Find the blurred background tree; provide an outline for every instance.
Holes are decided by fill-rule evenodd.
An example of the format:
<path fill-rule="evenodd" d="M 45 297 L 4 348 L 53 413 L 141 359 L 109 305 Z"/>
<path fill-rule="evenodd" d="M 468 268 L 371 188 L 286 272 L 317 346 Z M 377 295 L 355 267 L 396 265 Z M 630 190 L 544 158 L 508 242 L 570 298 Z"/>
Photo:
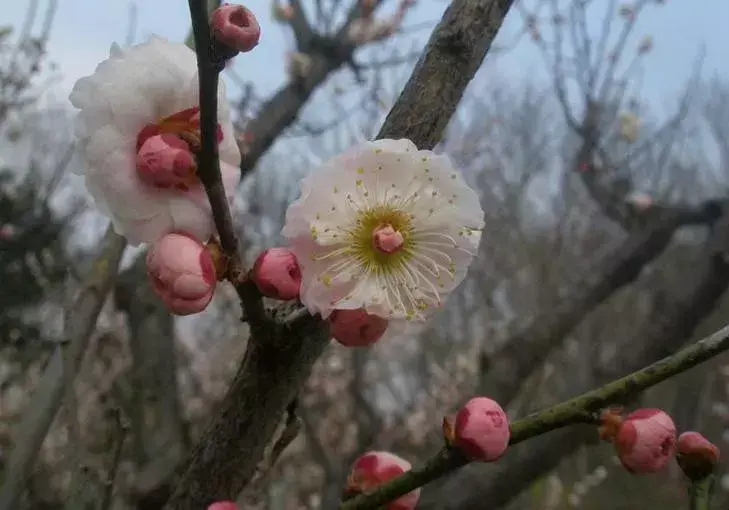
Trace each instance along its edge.
<path fill-rule="evenodd" d="M 335 509 L 353 458 L 366 449 L 391 449 L 416 464 L 439 448 L 441 417 L 477 392 L 495 397 L 516 417 L 576 394 L 659 358 L 725 324 L 729 272 L 716 258 L 715 224 L 729 203 L 729 84 L 726 67 L 708 70 L 704 56 L 718 50 L 707 43 L 669 77 L 649 75 L 654 51 L 676 34 L 658 30 L 649 38 L 641 27 L 660 24 L 662 13 L 687 8 L 660 1 L 521 0 L 510 14 L 483 69 L 471 86 L 437 151 L 448 153 L 480 193 L 487 220 L 480 252 L 467 280 L 424 334 L 358 351 L 330 345 L 299 397 L 303 431 L 274 466 L 266 466 L 239 499 L 245 509 Z M 181 459 L 200 435 L 236 370 L 248 337 L 234 292 L 222 285 L 208 311 L 193 318 L 171 318 L 146 284 L 143 249 L 127 249 L 113 293 L 102 311 L 80 372 L 39 451 L 17 508 L 67 509 L 67 497 L 89 484 L 101 492 L 113 471 L 113 509 L 160 509 Z M 376 133 L 445 5 L 383 2 L 371 17 L 362 17 L 363 6 L 334 0 L 264 4 L 250 6 L 262 21 L 265 36 L 256 52 L 238 57 L 224 74 L 234 109 L 244 177 L 235 216 L 249 263 L 262 248 L 278 245 L 286 206 L 298 195 L 298 180 L 319 162 Z M 8 478 L 3 472 L 21 434 L 16 424 L 33 409 L 34 390 L 73 310 L 67 307 L 106 225 L 69 171 L 74 166 L 70 107 L 59 90 L 79 77 L 53 62 L 52 30 L 71 3 L 31 0 L 20 23 L 0 21 L 0 167 L 0 492 Z M 424 489 L 419 509 L 515 508 L 643 509 L 648 505 L 673 508 L 686 497 L 678 469 L 650 477 L 631 477 L 617 465 L 609 447 L 596 444 L 594 429 L 559 431 L 517 447 L 493 467 L 473 466 Z M 699 429 L 720 445 L 729 421 L 727 361 L 722 358 L 649 391 L 639 401 L 671 411 L 679 427 Z M 168 2 L 170 31 L 165 36 L 185 40 L 186 2 Z M 123 32 L 127 43 L 136 43 L 147 4 L 131 5 Z M 129 426 L 118 463 L 112 454 L 120 436 L 116 411 Z M 661 98 L 643 84 L 670 79 L 674 91 Z M 691 8 L 719 16 L 727 7 L 716 0 Z M 729 476 L 723 476 L 717 509 L 729 504 Z M 501 70 L 529 66 L 528 80 Z"/>

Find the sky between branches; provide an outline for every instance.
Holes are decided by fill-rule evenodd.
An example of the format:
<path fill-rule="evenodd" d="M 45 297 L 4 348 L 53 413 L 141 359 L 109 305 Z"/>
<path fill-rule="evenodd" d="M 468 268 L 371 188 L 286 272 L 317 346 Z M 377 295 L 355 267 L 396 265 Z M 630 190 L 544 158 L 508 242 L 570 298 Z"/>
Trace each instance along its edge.
<path fill-rule="evenodd" d="M 656 45 L 647 62 L 643 91 L 647 97 L 669 98 L 679 91 L 687 76 L 702 43 L 706 44 L 707 55 L 704 67 L 704 77 L 719 74 L 729 77 L 729 61 L 726 56 L 729 45 L 729 34 L 724 24 L 729 17 L 729 3 L 725 0 L 665 0 L 664 6 L 650 7 L 640 21 L 636 35 L 651 34 Z M 63 100 L 75 80 L 92 72 L 96 65 L 107 56 L 110 44 L 115 41 L 123 43 L 126 37 L 130 2 L 126 0 L 60 0 L 48 50 L 52 60 L 57 62 L 65 76 L 58 88 L 58 98 Z M 278 87 L 285 78 L 282 56 L 292 42 L 285 30 L 273 22 L 270 15 L 270 0 L 250 0 L 245 4 L 257 14 L 262 27 L 262 37 L 260 47 L 239 60 L 236 69 L 242 77 L 251 76 L 250 70 L 255 69 L 254 83 L 263 91 Z M 190 27 L 186 0 L 137 1 L 137 41 L 145 40 L 151 32 L 180 42 L 184 39 Z M 533 63 L 541 64 L 541 60 L 533 45 L 524 40 L 508 57 L 499 60 L 499 71 L 521 82 L 528 73 L 533 73 Z M 405 26 L 440 18 L 447 4 L 446 0 L 418 0 L 418 6 L 408 17 Z M 21 25 L 27 2 L 11 2 L 3 8 L 2 24 Z M 513 9 L 496 43 L 504 44 L 513 39 L 513 34 L 522 27 L 522 17 Z M 423 42 L 428 35 L 428 30 L 420 30 L 417 35 Z M 385 11 L 394 10 L 394 0 L 386 4 Z M 48 0 L 40 0 L 39 6 L 42 10 Z M 282 65 L 271 65 L 278 60 Z M 402 38 L 403 44 L 410 38 Z"/>

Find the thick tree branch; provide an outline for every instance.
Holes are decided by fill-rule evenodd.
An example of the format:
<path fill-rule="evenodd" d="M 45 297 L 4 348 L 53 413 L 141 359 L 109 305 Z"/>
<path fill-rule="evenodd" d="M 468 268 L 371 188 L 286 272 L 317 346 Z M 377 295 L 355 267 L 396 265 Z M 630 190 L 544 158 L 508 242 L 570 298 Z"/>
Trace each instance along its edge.
<path fill-rule="evenodd" d="M 446 10 L 443 19 L 431 36 L 425 51 L 417 63 L 413 73 L 405 86 L 400 100 L 392 108 L 379 135 L 380 138 L 396 138 L 407 132 L 411 133 L 411 137 L 420 140 L 419 146 L 432 147 L 439 141 L 442 132 L 450 120 L 451 114 L 443 115 L 443 112 L 453 112 L 462 98 L 465 89 L 482 63 L 513 0 L 481 0 L 469 2 L 454 0 Z"/>
<path fill-rule="evenodd" d="M 637 279 L 645 266 L 662 254 L 672 239 L 674 231 L 685 222 L 686 216 L 682 214 L 669 214 L 661 221 L 634 233 L 614 252 L 605 257 L 594 274 L 589 274 L 574 285 L 571 291 L 555 297 L 553 307 L 546 313 L 538 316 L 524 329 L 513 336 L 494 354 L 483 358 L 483 374 L 479 385 L 480 391 L 485 392 L 498 401 L 507 404 L 517 395 L 523 382 L 536 366 L 540 366 L 552 350 L 593 310 L 614 293 Z"/>
<path fill-rule="evenodd" d="M 297 46 L 301 50 L 306 50 L 310 44 L 311 39 L 313 35 L 312 27 L 308 21 L 304 9 L 303 5 L 300 0 L 290 0 L 290 4 L 293 9 L 293 16 L 289 23 L 293 31 Z"/>
<path fill-rule="evenodd" d="M 67 374 L 71 374 L 70 380 L 78 373 L 91 336 L 95 328 L 97 319 L 116 276 L 119 263 L 127 241 L 116 234 L 110 225 L 101 244 L 101 250 L 95 259 L 87 276 L 85 285 L 68 310 L 63 344 L 56 349 L 13 435 L 13 447 L 8 460 L 3 484 L 0 488 L 0 510 L 15 510 L 26 481 L 41 445 L 61 405 L 66 389 Z"/>
<path fill-rule="evenodd" d="M 303 384 L 314 363 L 329 341 L 328 331 L 321 322 L 312 317 L 294 322 L 294 330 L 270 320 L 251 321 L 251 338 L 243 362 L 222 404 L 218 415 L 208 428 L 192 455 L 186 471 L 177 484 L 175 492 L 164 507 L 168 510 L 198 510 L 216 500 L 235 498 L 250 480 L 286 408 Z M 499 2 L 500 9 L 491 10 L 491 1 L 456 0 L 448 10 L 441 24 L 437 27 L 424 54 L 431 55 L 414 72 L 411 83 L 421 82 L 451 90 L 452 97 L 460 97 L 478 67 L 511 2 Z M 403 92 L 395 105 L 400 114 L 389 116 L 378 137 L 391 136 L 410 138 L 420 148 L 432 148 L 442 135 L 445 122 L 416 126 L 403 120 L 417 118 L 422 109 L 436 110 L 439 118 L 450 118 L 456 107 L 456 101 L 433 101 L 411 87 Z M 457 80 L 457 86 L 445 85 L 453 78 L 452 73 L 436 72 L 444 62 L 449 60 L 463 65 L 466 59 L 468 73 Z M 455 54 L 453 46 L 441 47 L 448 34 L 462 34 L 466 45 L 457 50 L 466 52 Z M 487 31 L 471 30 L 471 25 L 479 27 L 483 20 L 471 18 L 475 14 L 492 12 Z M 202 9 L 191 0 L 191 13 L 197 17 L 207 19 Z M 216 118 L 201 107 L 203 120 Z M 278 122 L 290 115 L 283 107 Z M 204 49 L 204 39 L 201 35 L 196 47 Z M 207 23 L 198 19 L 196 23 L 199 27 Z M 323 68 L 315 70 L 321 76 Z M 481 47 L 484 51 L 471 51 Z"/>
<path fill-rule="evenodd" d="M 179 480 L 175 492 L 165 506 L 166 510 L 195 510 L 206 507 L 216 500 L 235 499 L 253 476 L 285 412 L 286 407 L 295 397 L 308 376 L 314 363 L 329 342 L 328 330 L 315 321 L 308 327 L 290 330 L 285 326 L 275 324 L 253 331 L 241 366 L 215 418 L 192 453 L 186 473 Z"/>

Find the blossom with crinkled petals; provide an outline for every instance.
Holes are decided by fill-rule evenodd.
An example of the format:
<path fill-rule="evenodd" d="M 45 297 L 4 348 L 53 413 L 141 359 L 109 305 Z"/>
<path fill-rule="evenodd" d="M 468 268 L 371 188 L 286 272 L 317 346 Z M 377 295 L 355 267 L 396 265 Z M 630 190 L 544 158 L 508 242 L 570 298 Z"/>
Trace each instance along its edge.
<path fill-rule="evenodd" d="M 156 135 L 174 135 L 194 153 L 199 147 L 199 124 L 197 67 L 195 53 L 186 46 L 153 36 L 149 41 L 123 49 L 116 44 L 112 45 L 109 58 L 98 65 L 94 73 L 77 81 L 68 99 L 79 110 L 75 127 L 85 168 L 77 169 L 84 175 L 86 185 L 100 211 L 111 218 L 115 231 L 127 238 L 132 245 L 155 241 L 168 232 L 182 230 L 203 241 L 208 239 L 214 228 L 209 202 L 202 186 L 197 178 L 169 187 L 156 186 L 140 178 L 137 167 L 137 155 L 145 141 Z M 219 87 L 218 136 L 221 167 L 225 189 L 231 202 L 239 179 L 240 155 L 235 141 L 223 84 Z M 177 182 L 157 176 L 155 182 Z M 189 167 L 191 173 L 197 168 Z"/>
<path fill-rule="evenodd" d="M 390 326 L 425 322 L 432 311 L 438 308 L 463 279 L 478 247 L 484 222 L 478 198 L 446 156 L 418 149 L 410 140 L 386 140 L 363 143 L 330 160 L 303 180 L 301 197 L 288 208 L 283 232 L 298 260 L 302 271 L 301 301 L 312 312 L 326 318 L 335 310 L 365 309 L 366 313 L 388 319 Z"/>

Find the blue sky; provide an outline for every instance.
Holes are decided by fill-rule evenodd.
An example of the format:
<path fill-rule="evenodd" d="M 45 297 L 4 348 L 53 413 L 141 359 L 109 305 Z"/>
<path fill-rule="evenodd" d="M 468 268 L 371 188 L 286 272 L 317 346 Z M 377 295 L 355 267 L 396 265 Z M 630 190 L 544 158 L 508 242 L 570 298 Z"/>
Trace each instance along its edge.
<path fill-rule="evenodd" d="M 651 7 L 646 15 L 641 17 L 639 34 L 652 34 L 656 47 L 650 56 L 644 81 L 644 91 L 650 96 L 667 98 L 680 88 L 702 43 L 706 43 L 707 57 L 704 69 L 707 76 L 716 73 L 729 75 L 729 33 L 726 29 L 726 22 L 729 18 L 729 0 L 664 0 L 664 5 Z M 126 0 L 59 0 L 59 7 L 48 50 L 52 59 L 59 64 L 64 76 L 58 91 L 61 99 L 76 79 L 92 72 L 97 63 L 107 57 L 109 45 L 114 41 L 123 42 L 126 36 L 130 1 Z M 269 0 L 251 0 L 247 4 L 258 16 L 263 29 L 261 43 L 255 51 L 238 59 L 237 70 L 243 77 L 251 77 L 260 91 L 272 90 L 284 81 L 282 56 L 289 42 L 283 29 L 271 21 Z M 189 28 L 187 0 L 148 0 L 137 2 L 137 42 L 144 39 L 153 32 L 175 40 L 183 40 Z M 525 41 L 516 50 L 498 59 L 500 72 L 516 79 L 528 79 L 539 59 L 532 46 Z M 442 0 L 418 0 L 418 5 L 405 25 L 439 19 L 447 3 Z M 0 24 L 20 25 L 28 2 L 21 1 L 4 4 Z M 514 11 L 504 32 L 505 36 L 522 20 Z M 418 36 L 423 42 L 428 31 L 421 31 Z M 41 10 L 49 0 L 38 0 Z M 592 0 L 595 5 L 608 0 Z"/>

